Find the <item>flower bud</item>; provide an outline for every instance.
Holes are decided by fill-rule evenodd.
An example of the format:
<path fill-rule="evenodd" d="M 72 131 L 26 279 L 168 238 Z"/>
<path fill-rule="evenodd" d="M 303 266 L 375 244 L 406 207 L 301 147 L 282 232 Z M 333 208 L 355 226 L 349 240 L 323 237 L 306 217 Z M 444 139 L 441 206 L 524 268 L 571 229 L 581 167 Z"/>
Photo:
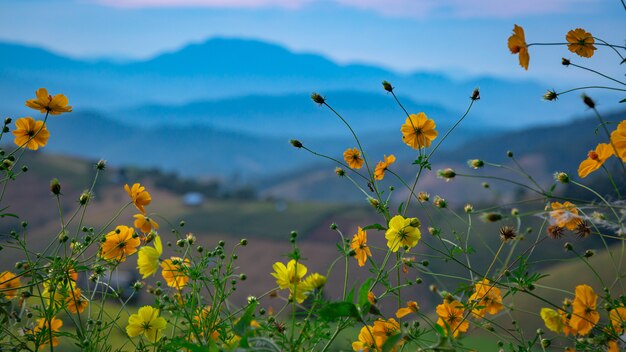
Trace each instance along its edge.
<path fill-rule="evenodd" d="M 563 58 L 562 59 L 562 65 L 567 66 L 569 66 L 571 63 L 569 59 Z"/>
<path fill-rule="evenodd" d="M 570 182 L 570 179 L 568 174 L 564 172 L 556 172 L 554 175 L 555 180 L 564 184 Z"/>
<path fill-rule="evenodd" d="M 445 179 L 446 181 L 447 182 L 453 179 L 456 175 L 455 171 L 451 168 L 445 168 L 447 169 L 439 170 L 437 172 L 438 177 Z"/>
<path fill-rule="evenodd" d="M 325 99 L 319 94 L 314 92 L 314 93 L 311 94 L 311 99 L 316 103 L 321 105 L 325 103 Z"/>
<path fill-rule="evenodd" d="M 106 160 L 102 159 L 96 163 L 96 169 L 99 170 L 104 170 L 106 166 Z"/>
<path fill-rule="evenodd" d="M 469 214 L 469 213 L 473 212 L 473 205 L 468 203 L 464 207 L 464 212 Z"/>
<path fill-rule="evenodd" d="M 303 146 L 303 145 L 299 140 L 293 139 L 289 141 L 291 142 L 290 143 L 293 147 L 298 148 L 302 148 Z"/>
<path fill-rule="evenodd" d="M 556 91 L 552 90 L 548 90 L 543 96 L 543 99 L 549 101 L 553 101 L 557 99 L 558 98 L 558 94 Z"/>
<path fill-rule="evenodd" d="M 335 172 L 338 176 L 342 177 L 345 176 L 345 170 L 341 169 L 343 168 L 337 167 L 335 168 Z"/>
<path fill-rule="evenodd" d="M 468 165 L 473 168 L 476 169 L 480 168 L 484 166 L 484 161 L 483 161 L 479 159 L 471 159 L 473 160 L 468 160 Z"/>
<path fill-rule="evenodd" d="M 50 188 L 51 192 L 55 195 L 60 195 L 61 193 L 61 186 L 58 179 L 55 178 L 50 181 Z"/>
<path fill-rule="evenodd" d="M 472 96 L 470 98 L 474 101 L 478 100 L 480 99 L 480 95 L 479 88 L 475 88 L 472 93 Z"/>
<path fill-rule="evenodd" d="M 388 81 L 384 80 L 382 83 L 384 90 L 388 92 L 392 92 L 394 88 Z"/>
<path fill-rule="evenodd" d="M 481 219 L 485 222 L 496 222 L 502 220 L 502 218 L 503 218 L 501 214 L 496 212 L 486 212 L 488 213 L 484 213 L 481 215 Z"/>
<path fill-rule="evenodd" d="M 583 94 L 582 97 L 583 103 L 589 107 L 589 108 L 594 109 L 595 107 L 595 101 L 585 94 Z"/>

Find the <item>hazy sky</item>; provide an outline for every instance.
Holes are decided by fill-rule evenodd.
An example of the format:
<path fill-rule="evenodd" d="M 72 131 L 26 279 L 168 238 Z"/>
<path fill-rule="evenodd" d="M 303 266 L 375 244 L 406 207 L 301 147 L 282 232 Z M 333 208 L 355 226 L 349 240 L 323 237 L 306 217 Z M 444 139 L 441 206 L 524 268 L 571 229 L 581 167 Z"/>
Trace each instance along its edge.
<path fill-rule="evenodd" d="M 563 56 L 623 78 L 623 70 L 618 70 L 616 54 L 601 49 L 591 62 L 575 56 L 564 47 L 531 47 L 530 71 L 525 72 L 517 65 L 517 58 L 509 53 L 505 43 L 515 23 L 526 29 L 527 41 L 563 42 L 566 31 L 581 26 L 594 35 L 623 46 L 626 32 L 626 14 L 619 0 L 357 0 L 4 0 L 0 3 L 0 40 L 39 46 L 67 55 L 82 58 L 145 58 L 213 37 L 240 37 L 260 39 L 283 45 L 294 51 L 319 53 L 342 63 L 355 62 L 376 64 L 400 71 L 426 70 L 447 72 L 460 77 L 470 74 L 489 74 L 501 76 L 539 78 L 548 82 L 552 79 L 583 80 L 587 77 L 559 64 Z"/>

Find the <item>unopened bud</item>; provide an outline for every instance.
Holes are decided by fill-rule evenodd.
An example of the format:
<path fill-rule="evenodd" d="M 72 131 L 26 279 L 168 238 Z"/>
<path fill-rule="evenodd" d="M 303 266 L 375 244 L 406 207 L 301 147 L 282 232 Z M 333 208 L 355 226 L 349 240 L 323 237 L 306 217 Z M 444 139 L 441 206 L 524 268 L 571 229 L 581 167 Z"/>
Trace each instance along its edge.
<path fill-rule="evenodd" d="M 311 99 L 316 103 L 321 105 L 325 103 L 325 99 L 319 94 L 314 92 L 314 93 L 311 94 Z"/>
<path fill-rule="evenodd" d="M 292 139 L 291 141 L 290 139 L 290 144 L 296 148 L 302 148 L 303 146 L 303 144 L 298 140 Z"/>
<path fill-rule="evenodd" d="M 386 81 L 382 81 L 382 83 L 384 90 L 388 92 L 392 92 L 394 88 L 389 82 L 385 80 Z"/>
<path fill-rule="evenodd" d="M 594 109 L 595 107 L 595 101 L 585 94 L 583 94 L 582 97 L 583 103 L 589 107 L 589 108 Z"/>
<path fill-rule="evenodd" d="M 480 98 L 480 93 L 478 88 L 475 88 L 472 93 L 472 96 L 470 98 L 474 101 L 479 100 Z"/>
<path fill-rule="evenodd" d="M 55 178 L 50 181 L 50 188 L 51 192 L 55 195 L 60 195 L 61 193 L 61 186 L 58 179 Z"/>
<path fill-rule="evenodd" d="M 549 90 L 543 95 L 543 99 L 549 101 L 553 101 L 557 99 L 558 97 L 558 93 L 555 93 L 557 92 L 553 90 Z"/>

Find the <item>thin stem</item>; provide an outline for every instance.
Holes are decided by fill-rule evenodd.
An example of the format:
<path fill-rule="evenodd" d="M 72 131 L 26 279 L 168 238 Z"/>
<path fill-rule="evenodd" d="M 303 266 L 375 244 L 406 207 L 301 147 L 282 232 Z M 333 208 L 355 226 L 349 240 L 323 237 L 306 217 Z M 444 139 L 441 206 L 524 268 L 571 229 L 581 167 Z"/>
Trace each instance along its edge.
<path fill-rule="evenodd" d="M 591 72 L 618 83 L 626 86 L 626 83 L 620 81 L 609 76 L 599 72 L 599 71 L 582 66 L 569 62 L 571 63 L 569 65 Z"/>

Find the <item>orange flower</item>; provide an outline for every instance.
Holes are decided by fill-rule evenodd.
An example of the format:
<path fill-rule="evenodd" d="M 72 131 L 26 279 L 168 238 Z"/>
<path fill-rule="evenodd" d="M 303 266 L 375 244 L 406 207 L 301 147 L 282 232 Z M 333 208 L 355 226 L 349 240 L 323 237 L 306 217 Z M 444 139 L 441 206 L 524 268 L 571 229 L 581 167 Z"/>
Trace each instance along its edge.
<path fill-rule="evenodd" d="M 619 307 L 610 311 L 609 317 L 611 321 L 611 324 L 616 333 L 620 334 L 624 331 L 624 327 L 626 324 L 626 308 L 624 307 Z"/>
<path fill-rule="evenodd" d="M 169 287 L 173 287 L 180 290 L 186 285 L 189 279 L 187 275 L 187 270 L 189 267 L 189 259 L 183 259 L 179 257 L 171 257 L 170 259 L 166 259 L 161 263 L 162 271 L 162 275 L 166 282 Z"/>
<path fill-rule="evenodd" d="M 48 91 L 44 88 L 39 88 L 36 92 L 37 98 L 26 101 L 26 106 L 36 110 L 38 110 L 42 113 L 48 113 L 52 115 L 59 115 L 59 114 L 72 111 L 72 106 L 68 106 L 68 100 L 66 96 L 62 94 L 58 94 L 54 96 L 48 94 Z"/>
<path fill-rule="evenodd" d="M 52 319 L 44 318 L 40 318 L 37 320 L 38 324 L 34 329 L 33 332 L 37 335 L 41 334 L 38 340 L 42 346 L 46 345 L 51 343 L 52 346 L 56 346 L 59 344 L 59 340 L 57 336 L 57 332 L 59 331 L 63 324 L 63 322 L 55 317 L 52 317 Z"/>
<path fill-rule="evenodd" d="M 46 145 L 50 135 L 43 121 L 37 121 L 30 117 L 25 117 L 17 120 L 16 123 L 16 129 L 12 132 L 15 137 L 13 142 L 19 147 L 25 147 L 32 150 L 36 150 Z"/>
<path fill-rule="evenodd" d="M 552 202 L 551 205 L 553 211 L 550 212 L 550 215 L 553 219 L 558 227 L 564 227 L 570 230 L 575 230 L 578 225 L 581 221 L 581 219 L 578 214 L 578 210 L 574 204 L 568 201 L 567 201 L 562 204 L 559 202 Z"/>
<path fill-rule="evenodd" d="M 593 45 L 595 41 L 592 35 L 581 28 L 576 28 L 578 29 L 571 30 L 567 33 L 566 38 L 569 44 L 567 46 L 570 51 L 582 57 L 591 58 L 597 48 Z"/>
<path fill-rule="evenodd" d="M 358 351 L 367 352 L 371 350 L 374 351 L 378 351 L 378 347 L 382 347 L 377 345 L 374 337 L 372 332 L 373 326 L 365 326 L 362 327 L 358 336 L 358 341 L 352 342 L 353 351 Z"/>
<path fill-rule="evenodd" d="M 610 139 L 615 148 L 617 152 L 617 156 L 621 158 L 626 163 L 626 119 L 618 124 L 616 130 L 611 133 Z"/>
<path fill-rule="evenodd" d="M 454 300 L 450 302 L 444 299 L 443 304 L 436 306 L 436 312 L 439 317 L 437 324 L 445 329 L 449 329 L 455 338 L 460 332 L 466 332 L 469 327 L 469 323 L 465 318 L 464 320 L 465 311 L 462 305 L 458 301 Z"/>
<path fill-rule="evenodd" d="M 132 217 L 135 217 L 134 226 L 139 229 L 144 233 L 149 233 L 152 229 L 157 230 L 159 229 L 159 225 L 152 218 L 148 217 L 143 214 L 136 214 Z"/>
<path fill-rule="evenodd" d="M 367 260 L 367 258 L 372 256 L 370 249 L 367 245 L 367 233 L 360 227 L 358 227 L 358 231 L 353 237 L 350 247 L 352 249 L 356 252 L 355 257 L 357 260 L 360 267 L 364 266 Z"/>
<path fill-rule="evenodd" d="M 528 46 L 525 40 L 525 36 L 523 28 L 517 25 L 514 25 L 513 33 L 508 39 L 508 47 L 512 54 L 519 54 L 519 63 L 524 69 L 528 70 L 529 63 L 529 59 Z"/>
<path fill-rule="evenodd" d="M 436 125 L 434 121 L 428 118 L 425 113 L 421 112 L 417 114 L 412 114 L 407 118 L 405 123 L 401 127 L 401 131 L 403 135 L 402 140 L 403 138 L 404 143 L 415 149 L 426 148 L 430 146 L 432 141 L 437 137 L 438 133 L 435 129 Z"/>
<path fill-rule="evenodd" d="M 80 288 L 76 288 L 69 292 L 66 301 L 67 307 L 70 312 L 75 314 L 78 313 L 82 313 L 89 303 L 87 299 L 82 296 Z"/>
<path fill-rule="evenodd" d="M 600 168 L 607 159 L 615 153 L 611 145 L 606 143 L 601 143 L 593 150 L 588 152 L 588 158 L 580 163 L 578 170 L 579 177 L 583 178 Z"/>
<path fill-rule="evenodd" d="M 607 347 L 608 347 L 607 352 L 619 352 L 620 350 L 617 341 L 613 340 L 609 341 L 608 340 Z"/>
<path fill-rule="evenodd" d="M 127 183 L 124 187 L 132 202 L 142 214 L 145 214 L 144 206 L 150 205 L 151 201 L 151 196 L 146 190 L 145 192 L 145 187 L 140 185 L 140 183 L 134 183 L 131 189 Z"/>
<path fill-rule="evenodd" d="M 395 162 L 396 159 L 394 155 L 390 155 L 388 158 L 385 154 L 384 157 L 384 161 L 379 161 L 375 169 L 374 176 L 375 180 L 382 180 L 388 167 Z"/>
<path fill-rule="evenodd" d="M 385 321 L 385 320 L 379 318 L 378 320 L 374 322 L 374 326 L 372 330 L 377 346 L 383 346 L 388 338 L 395 335 L 401 333 L 400 325 L 395 319 L 391 318 Z M 396 352 L 397 346 L 391 350 Z M 398 343 L 401 344 L 402 340 Z"/>
<path fill-rule="evenodd" d="M 129 256 L 138 251 L 137 248 L 141 242 L 139 237 L 133 235 L 135 234 L 134 229 L 120 224 L 115 230 L 108 233 L 105 237 L 105 242 L 101 244 L 100 253 L 101 257 L 107 260 L 116 260 L 123 263 L 128 255 Z"/>
<path fill-rule="evenodd" d="M 418 304 L 414 301 L 408 301 L 406 307 L 401 308 L 397 310 L 396 315 L 397 318 L 401 318 L 409 314 L 413 313 L 417 313 L 420 309 Z"/>
<path fill-rule="evenodd" d="M 501 291 L 490 283 L 488 279 L 484 279 L 475 285 L 475 291 L 469 298 L 470 302 L 475 302 L 475 307 L 479 307 L 473 310 L 474 314 L 482 318 L 486 313 L 494 315 L 503 309 Z"/>
<path fill-rule="evenodd" d="M 569 323 L 570 327 L 574 328 L 580 335 L 584 335 L 588 334 L 598 321 L 600 317 L 598 312 L 596 310 L 596 306 L 597 296 L 589 285 L 578 285 L 575 290 L 575 297 L 572 304 L 573 310 Z"/>
<path fill-rule="evenodd" d="M 343 154 L 344 155 L 344 159 L 350 168 L 355 169 L 359 169 L 363 166 L 364 160 L 361 156 L 361 155 L 360 151 L 356 148 L 351 148 L 353 149 L 348 148 Z"/>
<path fill-rule="evenodd" d="M 0 296 L 3 295 L 8 299 L 12 299 L 16 297 L 18 289 L 21 287 L 21 283 L 20 278 L 11 272 L 7 271 L 3 271 L 5 272 L 0 273 Z"/>

